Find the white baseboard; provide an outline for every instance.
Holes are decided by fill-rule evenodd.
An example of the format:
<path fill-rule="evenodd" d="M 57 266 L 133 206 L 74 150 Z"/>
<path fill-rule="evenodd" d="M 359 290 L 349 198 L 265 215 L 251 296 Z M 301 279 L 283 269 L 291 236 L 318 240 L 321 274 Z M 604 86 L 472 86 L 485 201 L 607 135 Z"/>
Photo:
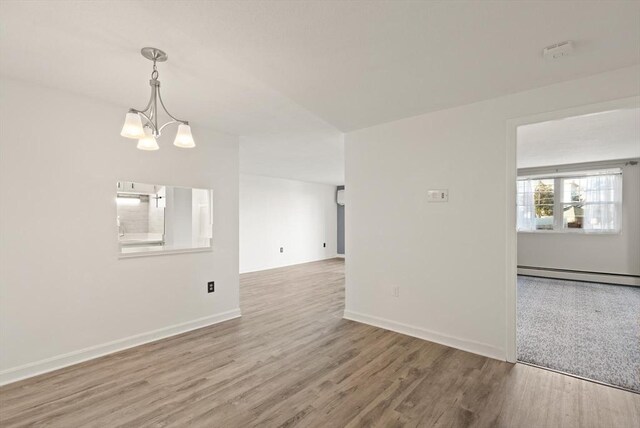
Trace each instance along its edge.
<path fill-rule="evenodd" d="M 381 328 L 414 337 L 476 354 L 503 361 L 506 361 L 506 354 L 504 349 L 498 348 L 491 345 L 464 339 L 457 338 L 444 334 L 438 333 L 414 326 L 397 322 L 387 319 L 345 310 L 343 318 Z"/>
<path fill-rule="evenodd" d="M 343 259 L 345 258 L 345 254 L 337 254 L 337 256 L 335 257 L 339 258 L 343 258 Z"/>
<path fill-rule="evenodd" d="M 640 279 L 636 276 L 614 275 L 603 273 L 599 273 L 572 271 L 554 270 L 538 268 L 521 268 L 519 267 L 517 271 L 518 275 L 521 275 L 568 280 L 592 282 L 608 284 L 635 286 L 640 286 Z"/>
<path fill-rule="evenodd" d="M 193 330 L 240 317 L 241 313 L 239 308 L 233 310 L 210 316 L 205 317 L 128 337 L 78 350 L 19 366 L 0 371 L 0 385 L 4 385 L 69 366 L 116 352 Z"/>
<path fill-rule="evenodd" d="M 258 268 L 252 268 L 249 270 L 244 270 L 240 269 L 240 274 L 260 272 L 262 271 L 276 269 L 293 266 L 315 262 L 320 261 L 333 259 L 339 257 L 338 253 L 317 259 L 308 260 L 304 261 L 297 261 L 289 263 L 281 264 L 270 266 L 266 266 Z"/>

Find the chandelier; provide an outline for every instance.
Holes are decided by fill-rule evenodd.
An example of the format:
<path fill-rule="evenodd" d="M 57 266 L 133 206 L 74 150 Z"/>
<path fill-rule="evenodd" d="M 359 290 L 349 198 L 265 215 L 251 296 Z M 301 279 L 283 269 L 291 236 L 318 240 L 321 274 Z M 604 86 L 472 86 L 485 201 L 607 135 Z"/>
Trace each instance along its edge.
<path fill-rule="evenodd" d="M 141 50 L 141 54 L 146 58 L 153 61 L 153 69 L 150 82 L 151 90 L 151 96 L 147 105 L 143 110 L 139 110 L 130 108 L 126 116 L 121 135 L 124 137 L 138 140 L 137 148 L 141 150 L 158 150 L 159 148 L 156 138 L 160 136 L 164 128 L 171 124 L 178 123 L 178 128 L 177 133 L 174 141 L 174 145 L 181 148 L 191 148 L 195 147 L 195 143 L 193 139 L 188 121 L 177 119 L 167 111 L 160 94 L 160 83 L 158 79 L 158 72 L 156 66 L 156 62 L 162 62 L 167 61 L 168 57 L 166 53 L 161 50 L 150 47 L 146 47 Z M 158 104 L 171 120 L 161 125 L 158 122 Z"/>

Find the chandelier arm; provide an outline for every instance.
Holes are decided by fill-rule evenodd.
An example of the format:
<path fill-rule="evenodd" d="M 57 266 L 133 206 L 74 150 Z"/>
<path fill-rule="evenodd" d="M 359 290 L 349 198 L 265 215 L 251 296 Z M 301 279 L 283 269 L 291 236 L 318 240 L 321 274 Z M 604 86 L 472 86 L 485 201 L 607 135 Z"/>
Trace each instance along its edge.
<path fill-rule="evenodd" d="M 153 122 L 150 118 L 144 111 L 140 111 L 132 109 L 130 109 L 134 112 L 142 116 L 147 120 L 147 124 L 145 125 L 149 125 L 154 133 L 155 136 L 157 129 Z M 159 136 L 159 131 L 158 134 Z"/>
<path fill-rule="evenodd" d="M 176 120 L 172 120 L 164 124 L 159 128 L 158 133 L 161 134 L 162 130 L 167 126 L 176 123 L 184 123 L 184 122 Z"/>
<path fill-rule="evenodd" d="M 152 109 L 152 105 L 154 96 L 153 92 L 153 88 L 152 87 L 152 91 L 148 102 L 146 106 L 142 111 L 142 112 L 146 112 Z"/>
<path fill-rule="evenodd" d="M 169 113 L 163 102 L 159 88 L 158 88 L 157 92 L 157 96 L 163 109 L 168 116 L 174 121 L 178 123 L 182 123 L 183 124 L 188 125 L 188 121 L 182 120 L 175 117 Z M 163 128 L 166 124 L 162 126 Z M 168 123 L 172 123 L 174 122 L 170 122 Z"/>
<path fill-rule="evenodd" d="M 159 137 L 160 133 L 158 129 L 158 120 L 157 101 L 159 90 L 159 81 L 156 79 L 152 79 L 151 84 L 152 82 L 152 97 L 153 101 L 152 106 L 152 113 L 151 118 L 153 119 L 155 132 L 154 133 L 156 137 Z M 154 62 L 154 68 L 155 66 L 155 60 Z"/>
<path fill-rule="evenodd" d="M 139 110 L 137 109 L 131 108 L 130 107 L 129 112 L 142 114 L 147 112 L 151 109 L 153 98 L 153 90 L 152 88 L 152 93 L 147 104 L 144 109 Z M 146 115 L 147 119 L 149 119 Z"/>
<path fill-rule="evenodd" d="M 154 117 L 152 105 L 153 97 L 153 90 L 150 98 L 148 103 L 144 109 L 140 110 L 134 108 L 130 108 L 129 111 L 131 113 L 135 113 L 140 115 L 145 118 L 149 125 L 151 125 L 151 126 L 154 131 L 156 127 L 154 125 L 152 118 Z"/>

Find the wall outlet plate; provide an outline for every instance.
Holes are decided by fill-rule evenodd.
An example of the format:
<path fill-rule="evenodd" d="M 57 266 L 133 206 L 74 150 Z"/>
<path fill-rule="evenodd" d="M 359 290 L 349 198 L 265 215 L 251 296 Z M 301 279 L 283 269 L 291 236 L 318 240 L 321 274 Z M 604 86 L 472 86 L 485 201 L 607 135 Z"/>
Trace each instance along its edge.
<path fill-rule="evenodd" d="M 215 290 L 215 282 L 213 281 L 209 282 L 208 283 L 207 288 L 207 292 L 210 293 L 214 292 Z"/>

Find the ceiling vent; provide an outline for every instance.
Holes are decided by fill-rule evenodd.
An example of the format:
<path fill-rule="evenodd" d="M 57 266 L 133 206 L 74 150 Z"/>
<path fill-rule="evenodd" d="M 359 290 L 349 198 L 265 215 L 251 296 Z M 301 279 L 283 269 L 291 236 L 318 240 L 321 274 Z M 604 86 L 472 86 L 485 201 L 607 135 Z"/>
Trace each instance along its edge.
<path fill-rule="evenodd" d="M 565 41 L 552 45 L 548 46 L 543 49 L 543 56 L 545 59 L 554 60 L 572 55 L 574 47 L 573 41 Z"/>

